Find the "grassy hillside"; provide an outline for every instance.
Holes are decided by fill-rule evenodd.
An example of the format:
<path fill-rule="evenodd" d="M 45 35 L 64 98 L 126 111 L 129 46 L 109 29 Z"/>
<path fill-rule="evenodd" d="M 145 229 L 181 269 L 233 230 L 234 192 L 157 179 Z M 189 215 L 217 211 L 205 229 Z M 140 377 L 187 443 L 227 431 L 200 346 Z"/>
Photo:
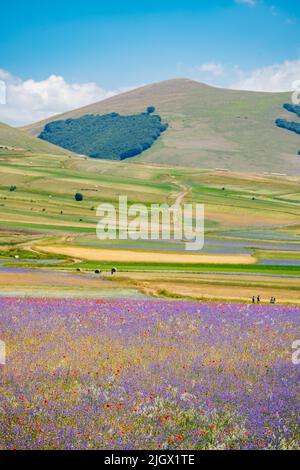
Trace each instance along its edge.
<path fill-rule="evenodd" d="M 289 118 L 289 112 L 282 107 L 291 100 L 289 93 L 262 93 L 219 89 L 186 79 L 177 79 L 146 86 L 61 115 L 26 127 L 25 131 L 34 136 L 39 135 L 47 122 L 58 119 L 77 118 L 86 114 L 101 114 L 116 112 L 123 114 L 138 113 L 144 111 L 147 106 L 153 105 L 162 119 L 169 123 L 169 128 L 153 146 L 135 159 L 141 162 L 152 162 L 161 164 L 210 168 L 222 168 L 244 172 L 273 172 L 300 175 L 299 144 L 299 136 L 295 135 L 277 127 L 274 122 L 278 118 Z"/>
<path fill-rule="evenodd" d="M 3 123 L 0 123 L 0 148 L 5 148 L 5 147 L 9 150 L 14 150 L 18 152 L 44 153 L 49 154 L 54 154 L 58 155 L 63 154 L 70 154 L 70 151 L 67 151 L 50 143 L 42 141 L 33 136 L 27 134 L 23 131 L 9 126 Z"/>

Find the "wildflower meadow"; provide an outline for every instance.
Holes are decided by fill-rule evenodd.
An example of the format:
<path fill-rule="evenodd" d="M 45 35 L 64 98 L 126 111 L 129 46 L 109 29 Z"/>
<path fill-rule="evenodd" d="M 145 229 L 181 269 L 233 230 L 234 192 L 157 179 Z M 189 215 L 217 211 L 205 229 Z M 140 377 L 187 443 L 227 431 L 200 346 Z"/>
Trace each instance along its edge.
<path fill-rule="evenodd" d="M 299 377 L 299 365 L 293 365 L 291 345 L 298 335 L 300 308 L 279 306 L 200 303 L 183 301 L 147 300 L 0 298 L 0 339 L 6 343 L 6 363 L 0 366 L 0 449 L 295 449 L 299 448 L 299 435 L 297 429 L 299 407 L 297 385 Z"/>

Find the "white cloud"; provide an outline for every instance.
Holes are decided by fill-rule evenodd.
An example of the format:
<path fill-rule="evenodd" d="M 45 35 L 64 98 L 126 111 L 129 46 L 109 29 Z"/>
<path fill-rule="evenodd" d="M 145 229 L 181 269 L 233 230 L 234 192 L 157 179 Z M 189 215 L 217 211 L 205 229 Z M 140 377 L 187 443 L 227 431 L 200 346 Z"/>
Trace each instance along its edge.
<path fill-rule="evenodd" d="M 12 78 L 12 76 L 9 72 L 5 70 L 0 68 L 0 79 L 3 80 L 8 80 Z"/>
<path fill-rule="evenodd" d="M 212 63 L 205 63 L 198 67 L 198 71 L 211 74 L 211 75 L 216 76 L 220 76 L 224 75 L 224 69 L 222 65 L 223 64 L 216 63 L 210 62 Z"/>
<path fill-rule="evenodd" d="M 5 70 L 0 69 L 0 79 L 6 83 L 6 94 L 7 100 L 6 104 L 0 105 L 0 121 L 15 125 L 21 125 L 40 120 L 55 114 L 67 111 L 73 109 L 105 99 L 125 90 L 123 89 L 109 91 L 99 87 L 95 82 L 83 83 L 68 83 L 62 76 L 52 75 L 44 80 L 38 81 L 31 79 L 25 80 L 15 77 Z"/>
<path fill-rule="evenodd" d="M 235 3 L 239 4 L 243 4 L 249 6 L 249 7 L 253 7 L 256 6 L 257 2 L 256 0 L 235 0 Z"/>
<path fill-rule="evenodd" d="M 293 83 L 298 80 L 300 80 L 300 59 L 292 61 L 286 61 L 282 63 L 256 69 L 248 73 L 239 72 L 239 77 L 238 81 L 229 87 L 233 89 L 248 90 L 259 91 L 274 92 L 291 91 L 293 88 Z"/>

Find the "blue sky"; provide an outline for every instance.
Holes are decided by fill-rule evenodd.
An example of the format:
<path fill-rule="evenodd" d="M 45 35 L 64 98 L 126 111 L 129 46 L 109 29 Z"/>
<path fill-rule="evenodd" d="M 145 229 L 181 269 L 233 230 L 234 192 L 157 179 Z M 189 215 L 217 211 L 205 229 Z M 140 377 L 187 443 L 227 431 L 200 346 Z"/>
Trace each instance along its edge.
<path fill-rule="evenodd" d="M 55 93 L 55 87 L 69 87 L 71 103 L 62 103 L 45 108 L 45 113 L 59 112 L 74 103 L 73 108 L 95 98 L 103 98 L 124 89 L 175 77 L 187 77 L 219 86 L 279 91 L 290 88 L 295 79 L 300 79 L 300 2 L 276 0 L 220 0 L 214 1 L 170 0 L 83 0 L 42 2 L 32 0 L 18 1 L 1 4 L 0 55 L 0 78 L 15 86 L 14 93 L 20 92 L 21 83 L 23 94 L 42 93 L 39 88 L 46 90 L 49 77 L 61 78 L 50 82 L 51 93 Z M 80 86 L 94 83 L 89 91 L 85 88 L 81 102 L 72 99 L 72 86 L 77 85 L 79 96 Z M 14 116 L 6 115 L 1 105 L 0 117 L 12 122 Z M 284 79 L 279 77 L 282 70 L 280 66 L 284 68 Z M 40 103 L 41 117 L 43 114 L 42 103 Z M 24 95 L 21 102 L 30 98 Z M 29 83 L 29 93 L 24 84 Z"/>

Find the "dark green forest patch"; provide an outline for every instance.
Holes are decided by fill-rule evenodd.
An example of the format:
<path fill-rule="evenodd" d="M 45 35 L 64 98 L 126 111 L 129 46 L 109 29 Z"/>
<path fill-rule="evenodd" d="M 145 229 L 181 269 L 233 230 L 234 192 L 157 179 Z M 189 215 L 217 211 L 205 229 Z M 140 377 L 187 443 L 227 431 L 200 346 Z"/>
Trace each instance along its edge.
<path fill-rule="evenodd" d="M 290 112 L 295 113 L 299 118 L 300 116 L 300 107 L 299 105 L 289 104 L 291 103 L 286 103 L 283 105 L 284 109 L 285 109 Z"/>
<path fill-rule="evenodd" d="M 163 123 L 159 115 L 153 114 L 155 108 L 149 107 L 147 112 L 133 115 L 121 115 L 117 113 L 112 113 L 104 115 L 86 115 L 76 119 L 71 119 L 54 121 L 46 124 L 39 138 L 55 144 L 71 151 L 89 156 L 93 158 L 115 160 L 121 160 L 138 155 L 144 151 L 150 148 L 153 144 L 168 127 L 167 123 Z"/>
<path fill-rule="evenodd" d="M 291 121 L 288 121 L 284 119 L 277 119 L 276 121 L 276 125 L 279 127 L 289 130 L 298 134 L 300 134 L 300 123 L 295 122 Z"/>
<path fill-rule="evenodd" d="M 293 121 L 289 121 L 285 119 L 276 119 L 275 123 L 278 127 L 300 134 L 300 123 L 298 122 Z M 283 108 L 292 113 L 295 113 L 299 118 L 300 116 L 300 106 L 288 103 L 283 104 Z M 300 149 L 297 154 L 300 155 Z"/>

